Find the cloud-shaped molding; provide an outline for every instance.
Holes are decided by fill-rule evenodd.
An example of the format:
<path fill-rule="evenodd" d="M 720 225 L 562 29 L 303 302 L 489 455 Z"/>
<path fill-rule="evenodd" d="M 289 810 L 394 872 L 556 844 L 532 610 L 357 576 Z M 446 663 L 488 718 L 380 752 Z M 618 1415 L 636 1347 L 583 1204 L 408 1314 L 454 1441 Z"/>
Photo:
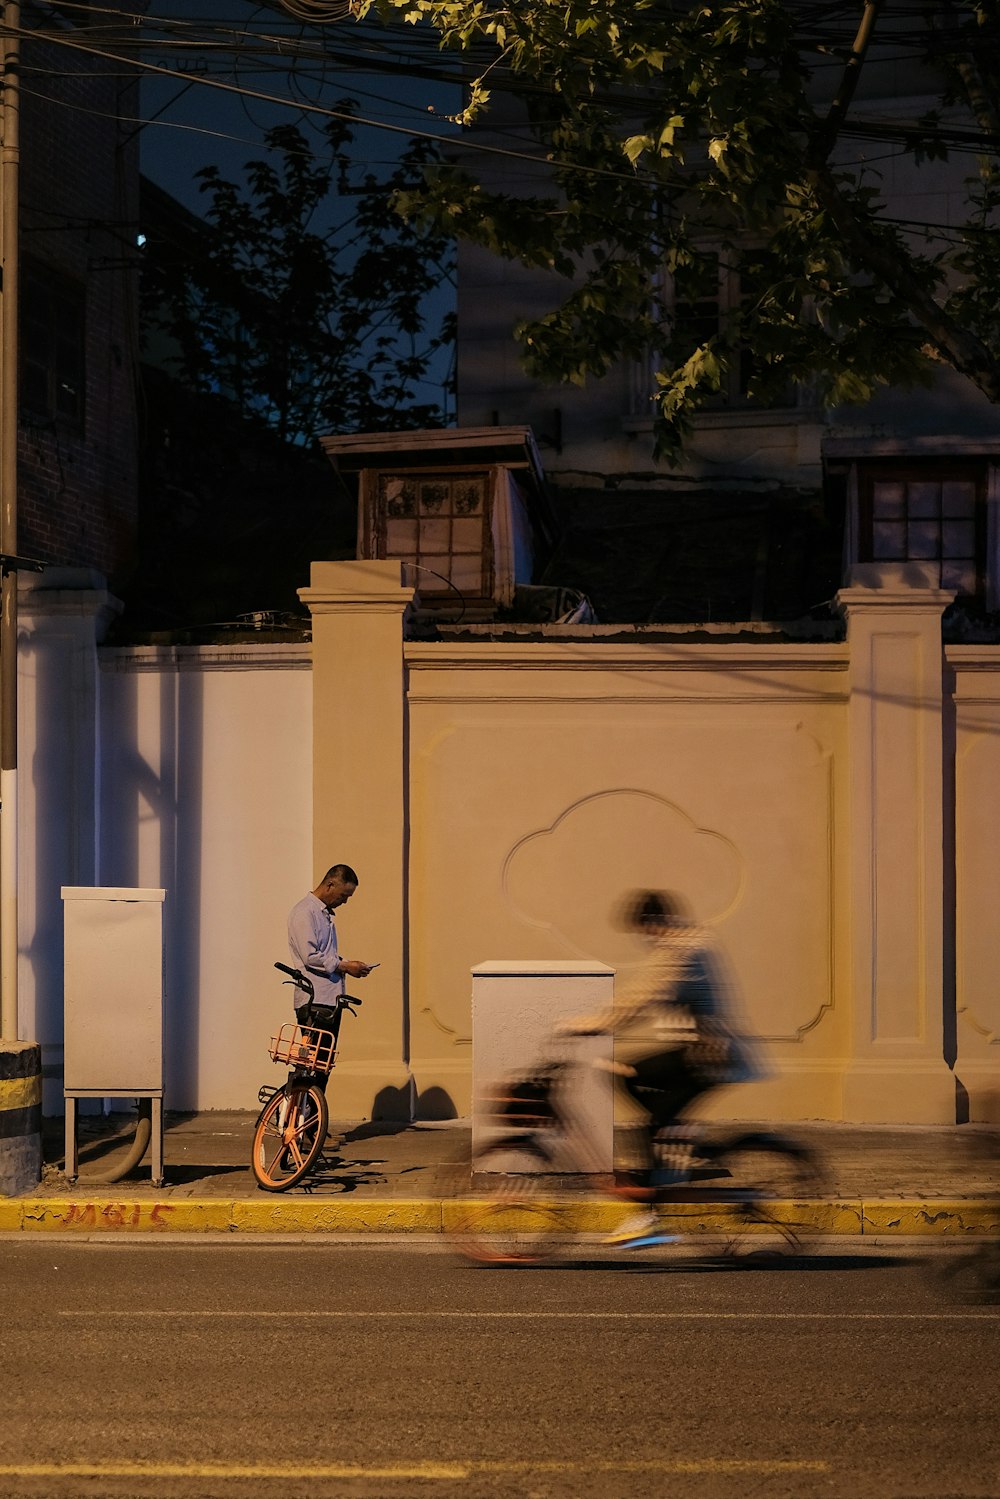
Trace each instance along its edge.
<path fill-rule="evenodd" d="M 700 922 L 714 925 L 722 921 L 743 897 L 745 865 L 738 848 L 723 834 L 700 826 L 677 805 L 657 794 L 633 788 L 608 789 L 580 799 L 561 812 L 549 826 L 529 832 L 514 845 L 504 861 L 502 881 L 507 902 L 522 922 L 555 935 L 576 956 L 622 965 L 636 960 L 635 942 L 615 927 L 615 917 L 627 892 L 641 887 L 678 891 Z"/>

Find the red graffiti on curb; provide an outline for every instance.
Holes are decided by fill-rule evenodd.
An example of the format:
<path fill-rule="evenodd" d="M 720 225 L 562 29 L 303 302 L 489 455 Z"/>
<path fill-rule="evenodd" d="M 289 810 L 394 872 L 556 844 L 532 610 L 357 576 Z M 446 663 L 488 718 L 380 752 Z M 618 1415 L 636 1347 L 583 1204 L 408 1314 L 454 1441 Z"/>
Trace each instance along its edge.
<path fill-rule="evenodd" d="M 148 1214 L 149 1226 L 165 1227 L 169 1216 L 174 1210 L 171 1205 L 164 1203 L 147 1204 L 139 1203 L 100 1204 L 89 1202 L 85 1203 L 70 1203 L 64 1222 L 66 1227 L 125 1229 L 138 1228 L 142 1222 L 144 1214 Z"/>

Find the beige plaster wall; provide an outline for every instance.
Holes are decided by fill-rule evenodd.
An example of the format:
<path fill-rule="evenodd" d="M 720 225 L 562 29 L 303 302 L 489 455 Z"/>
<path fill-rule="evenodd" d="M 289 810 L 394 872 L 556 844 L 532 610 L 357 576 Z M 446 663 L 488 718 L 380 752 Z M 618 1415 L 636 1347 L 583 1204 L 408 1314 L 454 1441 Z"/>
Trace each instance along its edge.
<path fill-rule="evenodd" d="M 955 728 L 955 1023 L 956 1073 L 968 1094 L 968 1113 L 972 1121 L 1000 1123 L 1000 867 L 997 854 L 1000 847 L 1000 663 L 996 647 L 950 648 L 946 657 L 954 679 Z"/>
<path fill-rule="evenodd" d="M 100 858 L 93 884 L 164 887 L 166 1103 L 168 1109 L 253 1109 L 261 1083 L 278 1083 L 284 1074 L 268 1060 L 267 1043 L 280 1021 L 292 1018 L 292 1000 L 272 962 L 287 960 L 286 912 L 311 886 L 311 666 L 309 645 L 122 647 L 102 651 L 100 729 L 103 748 Z"/>
<path fill-rule="evenodd" d="M 834 859 L 845 832 L 846 652 L 840 647 L 534 644 L 408 645 L 410 790 L 409 827 L 411 1061 L 418 1095 L 444 1089 L 460 1114 L 470 1106 L 470 967 L 490 959 L 599 960 L 621 970 L 637 959 L 637 949 L 614 927 L 613 916 L 627 890 L 644 885 L 676 889 L 717 936 L 729 973 L 732 1000 L 761 1045 L 770 1076 L 719 1101 L 730 1113 L 837 1117 L 849 1019 L 843 991 L 845 894 Z"/>
<path fill-rule="evenodd" d="M 355 863 L 362 887 L 342 919 L 348 954 L 379 960 L 337 1070 L 341 1115 L 465 1113 L 471 1100 L 471 968 L 484 962 L 604 963 L 623 970 L 637 955 L 611 921 L 622 893 L 642 884 L 677 888 L 717 937 L 735 1001 L 771 1073 L 718 1099 L 721 1114 L 929 1121 L 1000 1121 L 1000 1028 L 997 848 L 1000 844 L 1000 648 L 940 646 L 941 595 L 918 570 L 857 569 L 839 599 L 848 619 L 847 645 L 546 639 L 520 642 L 403 643 L 406 606 L 398 564 L 316 564 L 307 598 L 314 615 L 313 647 L 111 648 L 96 656 L 93 621 L 105 605 L 69 590 L 25 611 L 20 667 L 22 762 L 33 767 L 24 792 L 21 886 L 21 965 L 26 1022 L 44 1043 L 51 1111 L 61 1103 L 62 884 L 146 885 L 167 888 L 169 1106 L 245 1108 L 268 1073 L 266 1037 L 290 1003 L 270 965 L 284 955 L 286 911 L 334 858 Z"/>
<path fill-rule="evenodd" d="M 639 955 L 613 922 L 625 892 L 644 885 L 676 889 L 718 941 L 734 1011 L 758 1042 L 761 1078 L 717 1097 L 714 1110 L 731 1116 L 929 1123 L 994 1117 L 1000 1081 L 994 990 L 999 677 L 994 647 L 942 655 L 941 618 L 951 599 L 919 564 L 858 566 L 837 598 L 847 621 L 847 644 L 573 638 L 405 642 L 404 613 L 410 598 L 393 563 L 315 564 L 306 599 L 314 615 L 313 730 L 315 867 L 347 857 L 363 876 L 349 924 L 358 955 L 384 963 L 365 989 L 366 1011 L 337 1084 L 344 1111 L 430 1117 L 469 1112 L 472 1080 L 471 970 L 482 963 L 603 963 L 622 973 Z"/>

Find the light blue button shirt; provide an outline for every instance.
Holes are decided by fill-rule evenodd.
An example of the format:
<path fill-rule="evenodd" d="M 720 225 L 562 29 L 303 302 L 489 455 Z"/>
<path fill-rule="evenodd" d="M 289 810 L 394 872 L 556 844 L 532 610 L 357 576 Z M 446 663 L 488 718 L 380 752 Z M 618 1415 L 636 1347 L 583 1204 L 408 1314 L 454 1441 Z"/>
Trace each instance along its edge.
<path fill-rule="evenodd" d="M 293 964 L 307 973 L 314 985 L 314 999 L 317 1004 L 334 1004 L 345 991 L 344 977 L 337 971 L 340 958 L 333 914 L 316 895 L 310 892 L 294 906 L 288 917 L 288 943 Z M 299 1007 L 306 1002 L 305 996 L 297 990 L 294 1003 Z"/>

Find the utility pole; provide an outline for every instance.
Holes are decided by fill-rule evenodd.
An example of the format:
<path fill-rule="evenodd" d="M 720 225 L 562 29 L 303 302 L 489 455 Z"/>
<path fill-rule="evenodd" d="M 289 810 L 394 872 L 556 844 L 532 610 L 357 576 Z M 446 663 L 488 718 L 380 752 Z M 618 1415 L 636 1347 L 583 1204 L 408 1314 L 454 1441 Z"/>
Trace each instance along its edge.
<path fill-rule="evenodd" d="M 20 137 L 19 118 L 20 0 L 4 0 L 0 44 L 0 129 L 0 373 L 0 857 L 0 1040 L 18 1041 L 17 762 L 17 500 L 18 380 L 18 257 Z"/>

